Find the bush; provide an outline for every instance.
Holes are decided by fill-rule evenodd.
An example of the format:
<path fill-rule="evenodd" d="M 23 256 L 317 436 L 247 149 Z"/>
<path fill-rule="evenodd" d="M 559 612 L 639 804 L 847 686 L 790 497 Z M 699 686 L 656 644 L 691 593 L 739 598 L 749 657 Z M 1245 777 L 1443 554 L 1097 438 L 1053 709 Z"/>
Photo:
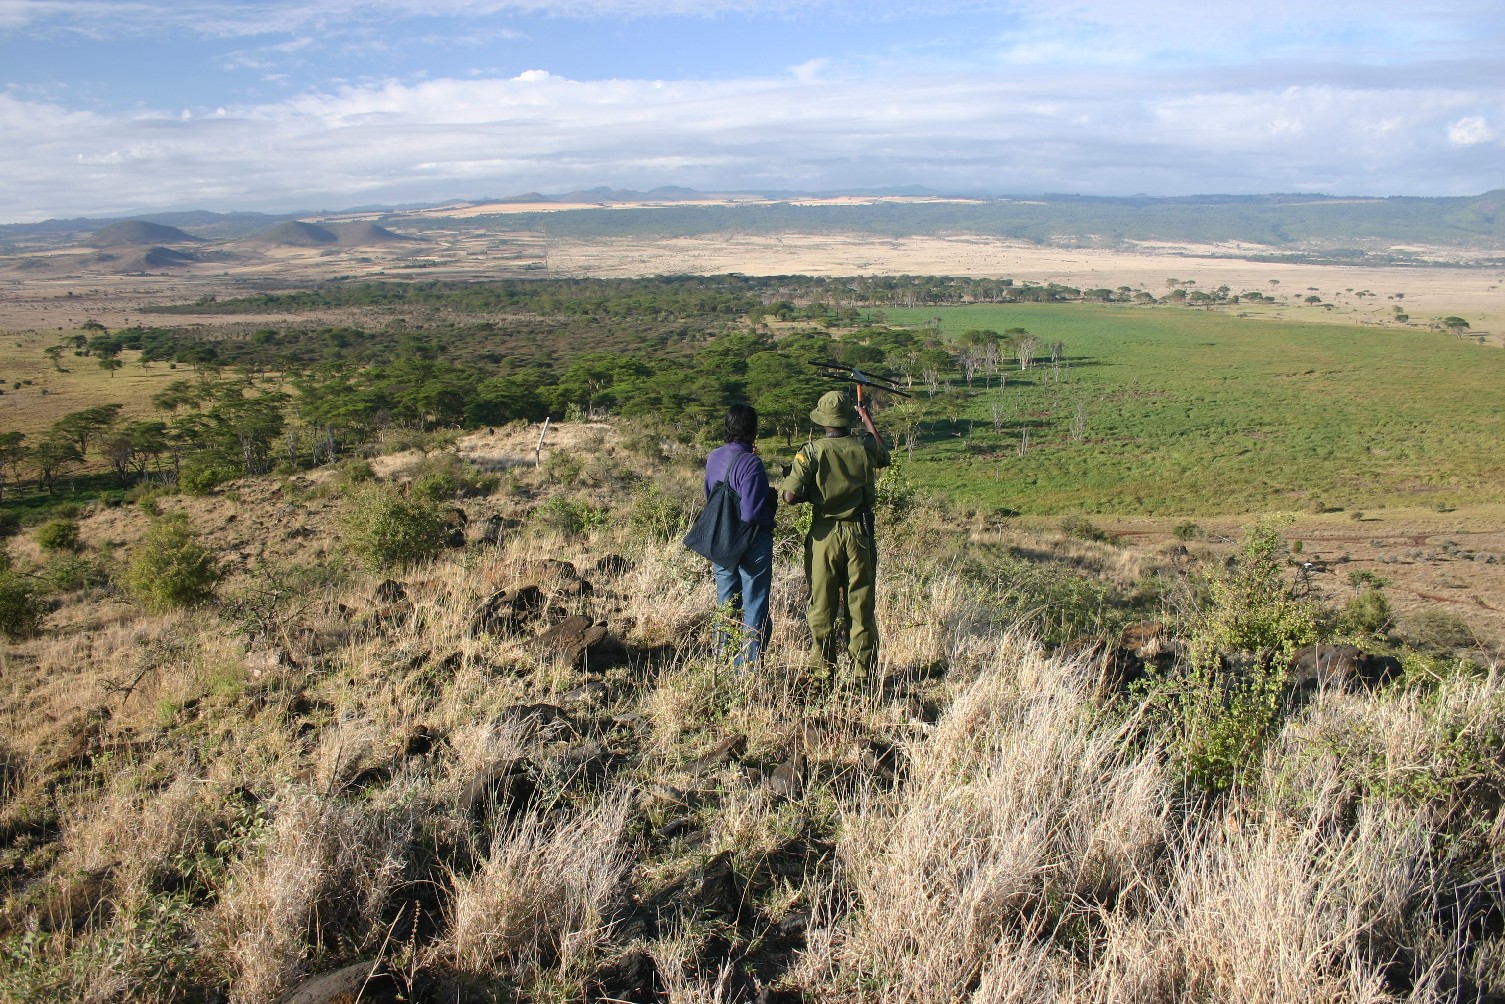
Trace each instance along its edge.
<path fill-rule="evenodd" d="M 347 492 L 358 486 L 370 483 L 376 480 L 376 473 L 369 461 L 361 458 L 354 458 L 343 463 L 340 468 L 338 480 L 338 485 L 341 490 Z"/>
<path fill-rule="evenodd" d="M 78 555 L 64 554 L 54 558 L 43 568 L 41 575 L 52 589 L 61 592 L 68 592 L 108 585 L 111 577 L 108 568 L 103 564 Z"/>
<path fill-rule="evenodd" d="M 55 518 L 43 523 L 36 531 L 35 538 L 39 547 L 46 551 L 70 551 L 77 547 L 79 539 L 79 531 L 76 523 L 69 519 Z"/>
<path fill-rule="evenodd" d="M 1340 627 L 1353 634 L 1370 636 L 1381 634 L 1390 626 L 1392 619 L 1391 609 L 1385 595 L 1376 588 L 1367 588 L 1348 601 L 1339 617 Z"/>
<path fill-rule="evenodd" d="M 1428 608 L 1417 611 L 1406 617 L 1401 625 L 1401 632 L 1411 645 L 1424 652 L 1444 654 L 1474 647 L 1477 643 L 1476 635 L 1466 622 L 1456 615 L 1437 609 Z"/>
<path fill-rule="evenodd" d="M 1173 536 L 1180 541 L 1187 542 L 1200 539 L 1206 535 L 1204 529 L 1194 522 L 1184 522 L 1175 526 L 1172 531 Z"/>
<path fill-rule="evenodd" d="M 220 573 L 213 554 L 199 543 L 181 513 L 156 519 L 129 560 L 125 577 L 126 589 L 148 608 L 157 611 L 197 605 L 211 598 Z"/>
<path fill-rule="evenodd" d="M 0 510 L 0 540 L 17 535 L 21 527 L 21 520 L 16 512 L 9 510 Z"/>
<path fill-rule="evenodd" d="M 581 536 L 605 524 L 607 520 L 607 512 L 582 500 L 561 496 L 557 496 L 547 500 L 534 511 L 534 519 L 543 527 L 554 530 L 567 536 Z"/>
<path fill-rule="evenodd" d="M 675 497 L 665 492 L 663 486 L 653 482 L 644 482 L 633 494 L 626 510 L 626 521 L 633 533 L 643 539 L 656 543 L 664 543 L 681 536 L 687 531 L 692 513 L 696 508 L 699 500 L 687 495 Z"/>
<path fill-rule="evenodd" d="M 1061 520 L 1060 526 L 1063 533 L 1070 537 L 1083 540 L 1104 543 L 1112 543 L 1111 538 L 1108 533 L 1087 519 L 1077 516 L 1069 516 Z"/>
<path fill-rule="evenodd" d="M 9 571 L 0 572 L 0 634 L 11 640 L 20 640 L 36 633 L 46 612 L 45 602 L 37 586 L 24 577 Z"/>
<path fill-rule="evenodd" d="M 343 520 L 345 546 L 367 567 L 377 570 L 399 567 L 420 561 L 438 552 L 446 535 L 446 525 L 434 502 L 421 498 L 405 498 L 389 487 L 368 484 L 353 495 L 351 508 Z"/>
<path fill-rule="evenodd" d="M 185 465 L 179 473 L 179 488 L 189 495 L 205 495 L 218 485 L 235 478 L 237 472 L 226 466 L 210 463 Z"/>

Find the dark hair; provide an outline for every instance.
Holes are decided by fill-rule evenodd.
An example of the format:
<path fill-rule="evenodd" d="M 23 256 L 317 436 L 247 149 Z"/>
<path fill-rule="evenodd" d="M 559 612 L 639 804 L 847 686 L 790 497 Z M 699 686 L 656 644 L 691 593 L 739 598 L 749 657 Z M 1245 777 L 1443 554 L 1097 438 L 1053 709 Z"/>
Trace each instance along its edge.
<path fill-rule="evenodd" d="M 758 429 L 758 417 L 756 411 L 750 406 L 743 404 L 736 404 L 729 407 L 725 419 L 725 442 L 738 441 L 751 443 L 756 440 Z"/>

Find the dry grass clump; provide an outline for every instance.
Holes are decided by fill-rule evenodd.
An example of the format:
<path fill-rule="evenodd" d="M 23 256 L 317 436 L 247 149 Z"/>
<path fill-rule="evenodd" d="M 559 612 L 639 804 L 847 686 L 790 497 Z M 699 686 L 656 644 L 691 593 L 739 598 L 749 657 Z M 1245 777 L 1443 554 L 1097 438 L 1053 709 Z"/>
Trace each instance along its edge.
<path fill-rule="evenodd" d="M 380 914 L 400 874 L 412 834 L 413 820 L 376 818 L 357 805 L 333 801 L 306 790 L 288 789 L 271 812 L 274 816 L 263 840 L 233 866 L 221 898 L 203 919 L 200 931 L 208 958 L 220 960 L 235 1003 L 254 1004 L 270 1001 L 311 962 L 326 954 L 338 955 L 374 947 L 381 934 Z"/>
<path fill-rule="evenodd" d="M 490 853 L 475 873 L 455 876 L 451 929 L 438 950 L 462 972 L 485 974 L 513 972 L 525 981 L 550 968 L 566 975 L 583 975 L 582 966 L 592 959 L 606 933 L 606 910 L 631 861 L 624 837 L 630 803 L 622 793 L 607 795 L 590 808 L 559 814 L 532 812 L 493 834 Z"/>

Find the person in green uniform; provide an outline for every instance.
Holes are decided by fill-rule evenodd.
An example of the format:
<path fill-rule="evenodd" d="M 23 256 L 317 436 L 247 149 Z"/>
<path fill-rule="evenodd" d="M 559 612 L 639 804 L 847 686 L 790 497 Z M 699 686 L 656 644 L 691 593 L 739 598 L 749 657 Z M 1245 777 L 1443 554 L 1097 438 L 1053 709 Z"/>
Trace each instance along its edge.
<path fill-rule="evenodd" d="M 813 659 L 828 677 L 837 662 L 839 635 L 836 631 L 843 591 L 850 620 L 848 648 L 857 678 L 863 678 L 877 665 L 878 635 L 875 606 L 877 552 L 873 532 L 873 505 L 877 471 L 890 463 L 890 453 L 866 409 L 853 407 L 841 390 L 824 394 L 809 416 L 825 435 L 800 448 L 781 487 L 783 500 L 790 505 L 808 502 L 812 507 L 812 522 L 804 546 L 805 572 L 810 591 L 807 619 L 813 642 Z M 850 429 L 860 421 L 866 433 L 853 435 Z"/>

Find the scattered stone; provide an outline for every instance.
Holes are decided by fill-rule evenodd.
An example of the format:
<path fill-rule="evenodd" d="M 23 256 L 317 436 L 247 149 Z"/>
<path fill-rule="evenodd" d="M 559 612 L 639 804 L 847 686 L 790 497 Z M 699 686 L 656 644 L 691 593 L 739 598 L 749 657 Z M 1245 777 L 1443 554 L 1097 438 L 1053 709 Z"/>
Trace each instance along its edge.
<path fill-rule="evenodd" d="M 398 1004 L 414 998 L 385 965 L 367 960 L 337 970 L 311 977 L 279 998 L 277 1004 Z"/>
<path fill-rule="evenodd" d="M 561 704 L 567 707 L 592 708 L 604 706 L 609 700 L 609 690 L 603 682 L 595 680 L 591 680 L 564 693 L 559 699 Z"/>
<path fill-rule="evenodd" d="M 547 655 L 552 656 L 582 671 L 599 672 L 625 662 L 626 651 L 621 642 L 610 635 L 605 625 L 585 615 L 573 615 L 553 626 L 532 640 L 532 645 Z"/>
<path fill-rule="evenodd" d="M 460 794 L 458 808 L 477 824 L 482 825 L 500 808 L 510 819 L 523 811 L 537 797 L 538 785 L 532 765 L 525 760 L 503 760 L 485 766 L 477 770 Z"/>
<path fill-rule="evenodd" d="M 686 765 L 686 770 L 692 773 L 700 773 L 713 769 L 740 757 L 745 752 L 748 740 L 745 735 L 737 734 L 725 739 L 706 753 Z"/>
<path fill-rule="evenodd" d="M 409 732 L 404 741 L 399 757 L 403 759 L 430 754 L 443 739 L 424 724 L 416 724 Z"/>
<path fill-rule="evenodd" d="M 513 634 L 542 615 L 545 605 L 545 596 L 537 585 L 525 585 L 520 587 L 498 591 L 483 601 L 472 616 L 471 634 Z"/>
<path fill-rule="evenodd" d="M 391 604 L 407 599 L 407 590 L 406 585 L 394 579 L 388 578 L 382 582 L 376 587 L 375 598 L 378 603 Z"/>
<path fill-rule="evenodd" d="M 636 567 L 634 562 L 623 556 L 616 554 L 609 554 L 598 559 L 592 568 L 596 574 L 610 578 L 620 577 Z"/>

